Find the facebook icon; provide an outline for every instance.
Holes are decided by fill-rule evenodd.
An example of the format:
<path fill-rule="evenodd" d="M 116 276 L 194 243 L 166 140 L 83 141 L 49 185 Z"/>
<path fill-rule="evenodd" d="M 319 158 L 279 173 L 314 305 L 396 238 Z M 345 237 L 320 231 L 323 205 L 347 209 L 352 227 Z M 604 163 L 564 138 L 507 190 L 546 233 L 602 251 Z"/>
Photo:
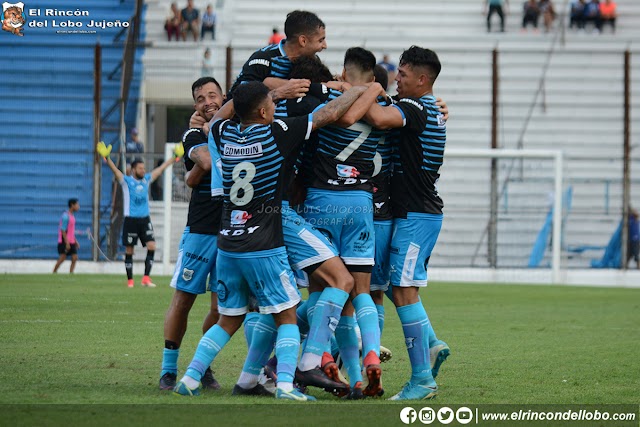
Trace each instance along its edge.
<path fill-rule="evenodd" d="M 411 424 L 415 422 L 417 418 L 417 414 L 416 410 L 410 407 L 406 407 L 401 410 L 400 415 L 400 420 L 405 424 Z"/>

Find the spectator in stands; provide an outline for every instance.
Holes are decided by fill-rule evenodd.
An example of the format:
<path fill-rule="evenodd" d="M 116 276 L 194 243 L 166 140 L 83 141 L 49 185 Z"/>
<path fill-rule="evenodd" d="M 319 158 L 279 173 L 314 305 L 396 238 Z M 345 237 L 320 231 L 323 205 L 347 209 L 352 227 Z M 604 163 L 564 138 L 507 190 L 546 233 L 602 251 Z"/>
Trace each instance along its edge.
<path fill-rule="evenodd" d="M 543 22 L 545 27 L 545 32 L 548 33 L 552 26 L 555 19 L 556 14 L 551 0 L 540 0 L 539 5 L 539 11 L 543 18 Z"/>
<path fill-rule="evenodd" d="M 491 18 L 494 13 L 497 13 L 500 18 L 501 26 L 501 32 L 505 32 L 505 12 L 508 13 L 508 4 L 509 6 L 508 0 L 485 0 L 485 5 L 484 12 L 487 16 L 487 32 L 491 32 Z M 507 7 L 503 11 L 503 3 Z M 487 10 L 487 5 L 489 6 L 488 11 Z"/>
<path fill-rule="evenodd" d="M 201 65 L 201 77 L 213 77 L 214 65 L 211 50 L 208 48 L 205 49 Z"/>
<path fill-rule="evenodd" d="M 272 31 L 272 34 L 268 41 L 268 45 L 278 44 L 282 40 L 286 37 L 285 35 L 279 32 L 278 28 L 274 27 Z"/>
<path fill-rule="evenodd" d="M 585 24 L 589 22 L 593 22 L 594 26 L 594 32 L 596 31 L 601 32 L 601 24 L 600 11 L 599 0 L 592 0 L 585 5 L 584 12 L 584 20 Z"/>
<path fill-rule="evenodd" d="M 181 17 L 181 13 L 177 6 L 177 5 L 174 1 L 171 5 L 170 10 L 165 21 L 165 25 L 164 27 L 167 33 L 168 41 L 171 41 L 172 34 L 175 34 L 176 41 L 178 41 L 180 37 L 181 33 L 181 24 L 182 20 Z"/>
<path fill-rule="evenodd" d="M 187 8 L 182 9 L 181 13 L 182 21 L 182 35 L 183 41 L 186 41 L 186 37 L 188 32 L 192 33 L 194 38 L 194 42 L 198 40 L 199 25 L 199 13 L 198 9 L 194 8 L 193 4 L 193 0 L 187 0 Z"/>
<path fill-rule="evenodd" d="M 537 31 L 538 25 L 539 13 L 540 11 L 536 0 L 527 0 L 524 4 L 523 10 L 522 31 L 526 31 L 528 24 L 532 24 L 535 30 Z"/>
<path fill-rule="evenodd" d="M 575 0 L 571 3 L 570 18 L 570 28 L 573 28 L 574 26 L 579 29 L 584 29 L 585 24 L 584 21 L 584 10 L 586 5 L 584 0 Z"/>
<path fill-rule="evenodd" d="M 130 171 L 130 166 L 133 161 L 138 157 L 136 154 L 144 153 L 144 146 L 139 140 L 138 132 L 137 128 L 132 128 L 130 133 L 131 137 L 131 140 L 127 141 L 125 145 L 125 149 L 127 154 L 127 165 L 126 174 L 129 175 Z"/>
<path fill-rule="evenodd" d="M 216 27 L 217 15 L 213 8 L 211 4 L 208 4 L 205 12 L 202 16 L 201 40 L 205 38 L 204 37 L 206 32 L 211 32 L 212 36 L 212 40 L 215 40 L 215 31 Z"/>
<path fill-rule="evenodd" d="M 632 258 L 636 261 L 636 265 L 639 270 L 640 268 L 640 235 L 639 214 L 637 210 L 630 207 L 629 211 L 628 224 L 628 236 L 627 261 L 626 259 L 627 265 Z"/>
<path fill-rule="evenodd" d="M 397 68 L 395 64 L 390 61 L 388 54 L 384 54 L 382 59 L 379 63 L 378 61 L 378 65 L 380 65 L 386 69 L 388 74 L 388 81 L 393 81 L 395 80 L 396 72 Z"/>
<path fill-rule="evenodd" d="M 616 3 L 610 0 L 606 0 L 600 4 L 600 17 L 601 21 L 600 30 L 601 32 L 605 24 L 609 23 L 612 27 L 613 34 L 615 31 L 615 25 L 617 14 L 616 9 L 617 7 Z"/>

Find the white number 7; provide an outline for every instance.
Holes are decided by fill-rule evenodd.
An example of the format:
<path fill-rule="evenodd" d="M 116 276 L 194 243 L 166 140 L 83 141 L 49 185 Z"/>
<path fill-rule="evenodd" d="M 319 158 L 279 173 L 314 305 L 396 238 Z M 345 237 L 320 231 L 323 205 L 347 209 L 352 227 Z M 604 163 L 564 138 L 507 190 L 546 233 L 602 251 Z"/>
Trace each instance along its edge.
<path fill-rule="evenodd" d="M 355 139 L 334 158 L 339 161 L 344 161 L 354 153 L 364 142 L 370 134 L 373 128 L 370 125 L 362 123 L 355 123 L 347 128 L 348 129 L 361 132 L 359 136 Z"/>

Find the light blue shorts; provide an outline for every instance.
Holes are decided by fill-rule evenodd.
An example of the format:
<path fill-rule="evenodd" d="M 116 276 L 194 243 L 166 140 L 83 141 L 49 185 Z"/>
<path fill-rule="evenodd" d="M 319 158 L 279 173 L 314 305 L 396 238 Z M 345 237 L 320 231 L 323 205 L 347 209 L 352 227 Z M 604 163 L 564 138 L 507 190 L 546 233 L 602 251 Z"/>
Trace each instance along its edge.
<path fill-rule="evenodd" d="M 216 283 L 216 261 L 218 249 L 217 246 L 217 235 L 200 234 L 190 233 L 189 227 L 186 227 L 183 233 L 179 247 L 178 253 L 178 257 L 170 286 L 181 291 L 192 294 L 203 294 L 208 291 L 211 283 Z"/>
<path fill-rule="evenodd" d="M 374 221 L 375 237 L 375 264 L 372 273 L 370 291 L 387 291 L 390 279 L 390 266 L 389 262 L 390 248 L 393 226 L 393 220 L 384 220 L 380 221 Z"/>
<path fill-rule="evenodd" d="M 406 219 L 394 218 L 393 232 L 390 251 L 390 281 L 393 286 L 408 287 L 419 287 L 427 285 L 427 267 L 431 253 L 436 243 L 442 224 L 443 215 L 435 214 L 409 213 Z"/>
<path fill-rule="evenodd" d="M 296 286 L 294 277 L 289 265 L 286 251 L 284 247 L 262 251 L 238 253 L 219 250 L 217 261 L 217 288 L 219 311 L 222 315 L 239 316 L 249 311 L 249 301 L 251 293 L 257 298 L 260 314 L 275 314 L 296 306 L 301 298 Z"/>
<path fill-rule="evenodd" d="M 313 189 L 309 189 L 304 207 L 304 216 L 307 222 L 322 232 L 336 248 L 345 265 L 360 266 L 374 266 L 375 243 L 374 232 L 372 194 L 365 191 L 333 191 Z"/>
<path fill-rule="evenodd" d="M 282 209 L 282 225 L 284 242 L 291 267 L 294 270 L 301 270 L 307 267 L 319 264 L 331 258 L 338 256 L 337 251 L 325 236 L 321 232 L 311 225 L 285 202 L 283 202 Z"/>

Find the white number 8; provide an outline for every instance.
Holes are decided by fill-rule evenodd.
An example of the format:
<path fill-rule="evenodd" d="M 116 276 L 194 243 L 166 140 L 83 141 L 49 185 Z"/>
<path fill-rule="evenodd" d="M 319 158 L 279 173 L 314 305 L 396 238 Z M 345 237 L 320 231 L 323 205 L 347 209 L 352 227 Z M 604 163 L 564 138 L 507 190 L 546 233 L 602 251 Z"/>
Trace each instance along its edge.
<path fill-rule="evenodd" d="M 230 192 L 230 201 L 237 206 L 243 206 L 247 204 L 252 200 L 254 193 L 254 188 L 251 184 L 251 180 L 256 176 L 256 168 L 254 164 L 250 162 L 242 162 L 235 166 L 232 172 L 232 179 L 234 183 L 231 187 Z M 243 190 L 243 196 L 238 198 L 238 194 L 241 189 Z M 243 178 L 239 177 L 242 172 L 246 173 Z"/>

